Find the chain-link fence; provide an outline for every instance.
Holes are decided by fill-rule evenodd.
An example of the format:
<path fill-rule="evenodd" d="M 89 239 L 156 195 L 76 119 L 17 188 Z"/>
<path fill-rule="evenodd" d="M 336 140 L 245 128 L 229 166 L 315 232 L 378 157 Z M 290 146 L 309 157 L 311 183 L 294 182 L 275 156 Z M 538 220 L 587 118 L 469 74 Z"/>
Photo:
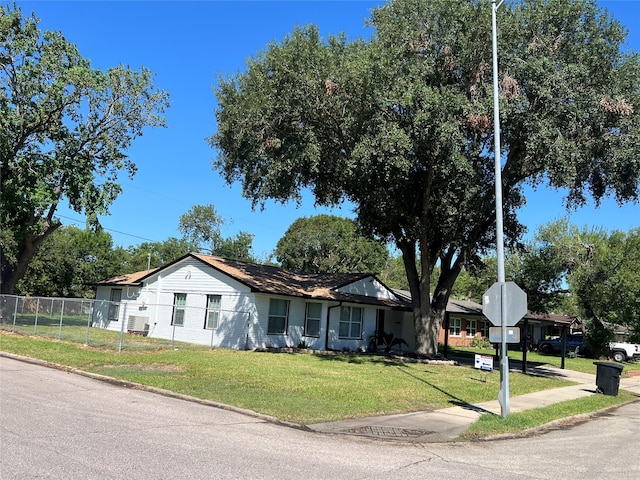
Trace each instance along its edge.
<path fill-rule="evenodd" d="M 26 335 L 34 335 L 96 346 L 103 346 L 118 349 L 137 349 L 156 348 L 164 346 L 171 347 L 172 342 L 146 338 L 142 335 L 126 332 L 124 321 L 110 327 L 108 323 L 97 321 L 96 311 L 113 311 L 119 309 L 119 303 L 102 300 L 49 297 L 30 297 L 7 295 L 0 295 L 0 329 Z"/>
<path fill-rule="evenodd" d="M 139 350 L 163 348 L 176 348 L 179 343 L 182 349 L 189 344 L 240 349 L 247 349 L 249 340 L 248 327 L 250 316 L 247 312 L 189 306 L 180 307 L 167 304 L 136 304 L 103 300 L 0 295 L 0 329 L 24 335 L 34 335 L 79 343 L 90 346 L 116 349 Z"/>

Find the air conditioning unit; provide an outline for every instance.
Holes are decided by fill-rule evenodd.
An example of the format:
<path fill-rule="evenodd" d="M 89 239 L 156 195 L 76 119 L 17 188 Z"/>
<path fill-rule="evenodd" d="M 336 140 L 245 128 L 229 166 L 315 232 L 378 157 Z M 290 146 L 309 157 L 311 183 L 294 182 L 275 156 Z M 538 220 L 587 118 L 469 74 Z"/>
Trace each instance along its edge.
<path fill-rule="evenodd" d="M 148 322 L 149 318 L 144 316 L 130 315 L 127 322 L 127 332 L 134 334 L 140 334 L 145 336 L 148 334 L 149 326 Z"/>

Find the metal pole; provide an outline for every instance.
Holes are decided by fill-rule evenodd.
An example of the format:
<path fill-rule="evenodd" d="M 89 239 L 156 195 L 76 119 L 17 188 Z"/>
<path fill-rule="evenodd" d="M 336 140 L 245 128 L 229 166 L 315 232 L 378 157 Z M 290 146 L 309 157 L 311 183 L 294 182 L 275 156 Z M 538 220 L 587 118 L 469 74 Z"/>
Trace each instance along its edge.
<path fill-rule="evenodd" d="M 58 340 L 61 340 L 62 327 L 63 323 L 64 305 L 65 300 L 63 298 L 62 300 L 61 309 L 59 325 L 59 329 Z"/>
<path fill-rule="evenodd" d="M 497 37 L 497 11 L 503 1 L 497 4 L 496 0 L 492 0 L 492 28 L 493 82 L 494 124 L 494 155 L 496 210 L 496 245 L 497 253 L 498 281 L 501 285 L 501 353 L 500 366 L 501 386 L 499 396 L 499 402 L 501 406 L 501 413 L 503 417 L 508 416 L 510 408 L 509 403 L 509 368 L 507 348 L 507 305 L 504 261 L 503 212 L 501 168 L 501 152 L 499 106 Z"/>
<path fill-rule="evenodd" d="M 16 296 L 15 299 L 14 312 L 13 317 L 12 330 L 12 334 L 15 330 L 17 316 L 18 306 L 18 302 L 20 298 L 21 297 Z"/>
<path fill-rule="evenodd" d="M 88 316 L 87 320 L 87 324 L 85 340 L 85 345 L 87 346 L 89 345 L 90 337 L 91 318 L 91 316 Z"/>
<path fill-rule="evenodd" d="M 36 308 L 34 323 L 34 334 L 37 334 L 38 318 L 40 301 L 40 297 L 37 297 Z"/>
<path fill-rule="evenodd" d="M 125 320 L 127 317 L 127 307 L 128 303 L 124 303 L 124 309 L 122 317 L 121 329 L 120 332 L 118 348 L 118 352 L 122 352 L 123 348 L 123 344 L 125 325 Z M 123 305 L 119 302 L 119 307 Z"/>

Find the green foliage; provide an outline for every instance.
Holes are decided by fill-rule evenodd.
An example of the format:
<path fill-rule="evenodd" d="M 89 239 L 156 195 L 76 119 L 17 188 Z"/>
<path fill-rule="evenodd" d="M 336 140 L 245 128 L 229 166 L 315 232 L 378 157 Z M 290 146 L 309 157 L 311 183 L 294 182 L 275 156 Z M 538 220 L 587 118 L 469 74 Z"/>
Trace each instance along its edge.
<path fill-rule="evenodd" d="M 299 218 L 291 225 L 277 244 L 275 252 L 275 258 L 283 268 L 310 273 L 365 272 L 376 274 L 380 273 L 386 264 L 389 253 L 387 248 L 378 242 L 365 236 L 353 220 L 331 215 L 319 215 Z"/>
<path fill-rule="evenodd" d="M 487 338 L 475 336 L 472 341 L 471 343 L 471 347 L 475 348 L 484 349 L 491 349 L 492 345 Z"/>
<path fill-rule="evenodd" d="M 198 247 L 186 240 L 171 237 L 162 242 L 144 242 L 136 246 L 130 246 L 125 253 L 127 253 L 123 268 L 118 274 L 128 273 L 132 273 L 145 270 L 149 267 L 154 268 L 161 267 L 192 251 L 196 251 Z"/>
<path fill-rule="evenodd" d="M 379 275 L 380 280 L 388 287 L 407 291 L 409 290 L 409 286 L 402 258 L 401 256 L 396 256 L 388 259 L 384 268 Z"/>
<path fill-rule="evenodd" d="M 526 430 L 545 425 L 556 420 L 569 418 L 578 415 L 588 414 L 636 400 L 635 395 L 630 392 L 621 391 L 618 396 L 594 395 L 550 405 L 542 408 L 513 413 L 505 418 L 497 415 L 485 414 L 474 424 L 460 436 L 458 440 L 475 440 L 495 435 L 508 434 L 519 434 Z"/>
<path fill-rule="evenodd" d="M 0 6 L 0 201 L 2 208 L 0 223 L 0 238 L 2 248 L 0 293 L 11 293 L 41 245 L 62 223 L 54 216 L 59 203 L 66 200 L 74 211 L 86 214 L 91 224 L 96 226 L 98 215 L 106 214 L 110 205 L 122 190 L 118 180 L 120 174 L 135 175 L 136 167 L 125 154 L 134 139 L 142 135 L 145 126 L 164 126 L 162 115 L 168 104 L 168 94 L 153 88 L 151 72 L 145 68 L 135 71 L 123 66 L 117 66 L 106 71 L 96 70 L 60 32 L 39 32 L 37 17 L 23 17 L 20 9 Z"/>
<path fill-rule="evenodd" d="M 122 249 L 113 248 L 111 236 L 105 231 L 95 232 L 71 226 L 58 228 L 43 245 L 30 263 L 26 273 L 16 286 L 16 295 L 82 298 L 90 298 L 94 296 L 93 283 L 120 274 L 125 254 Z"/>
<path fill-rule="evenodd" d="M 452 296 L 459 299 L 469 299 L 478 303 L 482 304 L 482 296 L 486 291 L 497 279 L 497 262 L 496 257 L 484 257 L 478 262 L 469 265 L 462 269 L 454 284 Z M 505 267 L 507 277 L 509 277 L 510 270 L 508 262 Z"/>
<path fill-rule="evenodd" d="M 201 247 L 205 246 L 212 250 L 220 241 L 222 237 L 221 232 L 221 225 L 225 222 L 222 218 L 216 211 L 214 205 L 210 204 L 208 205 L 195 205 L 186 213 L 180 216 L 178 229 L 182 234 L 184 240 L 190 243 Z"/>
<path fill-rule="evenodd" d="M 281 42 L 275 42 L 249 61 L 247 70 L 228 79 L 221 79 L 217 88 L 217 132 L 209 141 L 219 154 L 214 165 L 229 183 L 241 181 L 244 195 L 259 206 L 271 199 L 283 202 L 300 199 L 302 190 L 309 187 L 319 205 L 335 205 L 346 199 L 354 204 L 357 221 L 366 233 L 393 243 L 401 252 L 414 307 L 417 352 L 435 354 L 438 334 L 455 280 L 464 266 L 475 264 L 495 243 L 495 196 L 493 166 L 491 3 L 442 0 L 393 0 L 373 11 L 370 23 L 376 30 L 370 41 L 347 42 L 345 35 L 322 39 L 316 27 L 297 28 Z M 504 229 L 507 242 L 516 243 L 523 230 L 515 215 L 524 202 L 522 187 L 547 181 L 551 187 L 568 189 L 567 204 L 583 204 L 586 191 L 597 201 L 611 193 L 619 201 L 638 200 L 640 180 L 640 62 L 637 54 L 621 52 L 624 30 L 620 23 L 600 12 L 592 0 L 533 0 L 503 4 L 500 13 L 500 62 Z M 435 287 L 430 282 L 436 263 L 441 267 Z"/>
<path fill-rule="evenodd" d="M 372 336 L 370 337 L 369 342 L 376 342 L 376 346 L 381 345 L 385 353 L 389 353 L 396 345 L 402 348 L 403 345 L 408 346 L 407 342 L 402 338 L 396 337 L 393 333 L 389 332 L 381 331 L 376 330 Z"/>
<path fill-rule="evenodd" d="M 606 323 L 627 326 L 635 332 L 640 331 L 640 273 L 640 227 L 627 232 L 614 231 L 609 233 L 601 229 L 576 228 L 564 219 L 541 227 L 521 258 L 518 283 L 524 285 L 527 291 L 530 304 L 539 305 L 542 311 L 549 311 L 552 307 L 560 305 L 567 310 L 575 308 L 580 316 L 589 322 L 590 345 L 596 355 L 606 352 L 606 343 L 610 337 L 606 329 Z M 568 298 L 573 304 L 568 305 Z"/>
<path fill-rule="evenodd" d="M 210 254 L 226 258 L 251 262 L 255 260 L 251 252 L 254 235 L 241 231 L 236 236 L 226 238 L 222 236 L 221 228 L 225 221 L 217 213 L 213 204 L 208 205 L 196 205 L 180 217 L 178 230 L 183 234 L 183 241 L 195 246 L 195 250 L 204 251 Z"/>

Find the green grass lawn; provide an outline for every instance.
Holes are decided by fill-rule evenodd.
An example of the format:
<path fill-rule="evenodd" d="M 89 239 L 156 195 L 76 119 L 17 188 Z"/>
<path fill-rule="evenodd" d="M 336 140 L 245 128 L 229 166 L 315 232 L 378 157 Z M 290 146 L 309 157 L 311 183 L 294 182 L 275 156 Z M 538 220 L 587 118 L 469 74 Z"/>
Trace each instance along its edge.
<path fill-rule="evenodd" d="M 257 352 L 217 349 L 181 344 L 176 349 L 152 348 L 153 339 L 136 339 L 146 344 L 146 349 L 126 349 L 120 352 L 113 348 L 110 339 L 98 347 L 25 335 L 0 332 L 0 350 L 43 360 L 117 378 L 252 410 L 287 421 L 305 424 L 349 418 L 443 408 L 456 405 L 472 404 L 497 399 L 500 380 L 499 372 L 485 373 L 468 366 L 459 366 L 407 363 L 381 356 L 350 354 L 325 355 L 317 354 Z M 514 396 L 567 385 L 567 381 L 512 373 L 510 377 L 510 394 Z"/>
<path fill-rule="evenodd" d="M 565 369 L 572 370 L 592 374 L 596 373 L 595 359 L 586 357 L 579 357 L 575 358 L 565 358 Z M 550 355 L 533 352 L 527 352 L 527 363 L 529 367 L 533 367 L 537 365 L 549 365 L 557 367 L 561 367 L 561 359 L 560 355 Z M 470 347 L 466 348 L 460 347 L 449 347 L 449 357 L 461 357 L 472 358 L 477 353 L 487 355 L 494 355 L 496 350 L 488 349 L 479 349 Z M 508 350 L 510 365 L 521 365 L 522 355 L 521 351 Z M 635 361 L 633 362 L 625 362 L 622 364 L 624 368 L 623 373 L 623 378 L 630 371 L 636 371 L 640 370 L 640 362 Z M 604 359 L 603 361 L 612 361 Z"/>
<path fill-rule="evenodd" d="M 105 347 L 95 348 L 73 343 L 20 335 L 3 334 L 0 338 L 0 348 L 5 351 L 37 358 L 89 371 L 254 410 L 284 420 L 301 423 L 311 423 L 345 418 L 441 408 L 461 404 L 470 404 L 496 399 L 499 388 L 499 376 L 497 372 L 486 374 L 466 366 L 432 365 L 405 363 L 383 357 L 352 354 L 328 355 L 293 354 L 239 351 L 182 345 L 177 350 L 165 349 L 117 352 Z M 510 381 L 513 396 L 567 384 L 558 380 L 513 374 Z"/>
<path fill-rule="evenodd" d="M 482 415 L 479 420 L 468 429 L 460 436 L 459 440 L 474 440 L 502 434 L 517 434 L 547 424 L 556 420 L 566 419 L 579 415 L 595 412 L 637 399 L 632 393 L 621 390 L 617 396 L 594 395 L 570 401 L 555 404 L 542 408 L 529 410 L 522 412 L 512 413 L 505 418 L 497 415 Z"/>

